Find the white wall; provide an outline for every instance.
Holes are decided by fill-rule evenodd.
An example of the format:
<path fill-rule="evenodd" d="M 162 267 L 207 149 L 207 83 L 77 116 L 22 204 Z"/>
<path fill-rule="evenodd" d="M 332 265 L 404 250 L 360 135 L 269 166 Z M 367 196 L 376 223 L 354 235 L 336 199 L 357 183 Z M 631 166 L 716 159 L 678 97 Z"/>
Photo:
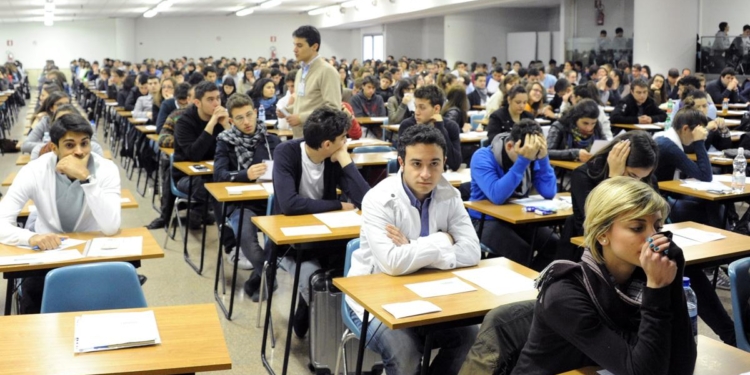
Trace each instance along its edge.
<path fill-rule="evenodd" d="M 444 56 L 444 32 L 445 30 L 444 17 L 433 17 L 424 19 L 422 34 L 422 57 L 432 59 L 432 58 Z"/>
<path fill-rule="evenodd" d="M 635 11 L 639 15 L 634 22 L 634 31 L 638 37 L 634 38 L 634 61 L 643 64 L 648 64 L 654 74 L 658 72 L 664 74 L 671 68 L 681 69 L 687 67 L 694 71 L 695 67 L 695 36 L 698 32 L 699 0 L 663 0 L 656 2 L 649 0 L 635 0 Z M 672 20 L 680 20 L 680 27 L 676 27 L 673 23 L 664 21 L 664 14 L 670 14 Z"/>
<path fill-rule="evenodd" d="M 121 18 L 115 20 L 116 39 L 114 40 L 116 54 L 111 58 L 129 61 L 133 61 L 135 57 L 135 18 Z"/>
<path fill-rule="evenodd" d="M 270 56 L 270 48 L 275 46 L 277 57 L 293 58 L 293 42 L 292 33 L 297 27 L 309 23 L 309 17 L 305 15 L 250 15 L 245 17 L 228 16 L 224 17 L 180 18 L 137 18 L 135 24 L 136 58 L 140 60 L 149 57 L 160 59 L 167 59 L 179 56 L 224 56 L 247 57 Z M 329 56 L 331 52 L 321 48 L 321 54 Z M 276 42 L 269 41 L 271 36 L 276 36 Z"/>
<path fill-rule="evenodd" d="M 701 16 L 700 36 L 712 36 L 716 34 L 720 22 L 727 22 L 730 27 L 730 35 L 739 35 L 742 31 L 742 27 L 746 24 L 750 24 L 750 19 L 748 16 L 750 13 L 750 1 L 744 0 L 700 0 L 700 7 Z"/>
<path fill-rule="evenodd" d="M 424 20 L 411 20 L 406 22 L 389 23 L 384 25 L 385 38 L 385 55 L 392 55 L 398 58 L 405 55 L 412 57 L 426 57 L 424 56 L 417 56 L 423 52 L 423 47 L 424 42 L 423 38 Z"/>
<path fill-rule="evenodd" d="M 339 59 L 346 58 L 350 63 L 353 58 L 357 58 L 361 59 L 362 50 L 358 49 L 357 39 L 360 38 L 358 29 L 344 29 L 340 30 L 328 29 L 324 29 L 320 30 L 322 43 L 320 53 L 325 57 L 335 56 Z M 293 53 L 288 56 L 293 58 Z"/>
<path fill-rule="evenodd" d="M 600 30 L 606 30 L 610 38 L 614 36 L 616 27 L 623 27 L 625 37 L 633 37 L 634 7 L 634 0 L 601 0 L 604 7 L 605 20 L 604 25 L 600 26 L 596 24 L 596 17 L 597 11 L 594 7 L 594 0 L 574 0 L 575 22 L 574 29 L 575 37 L 590 38 L 598 38 Z M 662 14 L 662 23 L 676 22 L 677 19 L 672 17 L 666 17 Z M 649 16 L 641 13 L 638 15 Z M 657 3 L 662 0 L 653 2 Z M 712 2 L 716 0 L 709 0 Z"/>
<path fill-rule="evenodd" d="M 53 59 L 60 68 L 67 69 L 71 60 L 83 57 L 89 60 L 100 60 L 106 57 L 115 55 L 115 45 L 112 41 L 116 39 L 115 20 L 111 19 L 69 22 L 56 22 L 50 27 L 45 27 L 41 22 L 27 23 L 0 23 L 0 34 L 2 41 L 2 58 L 4 62 L 10 52 L 15 58 L 23 63 L 25 68 L 34 69 L 43 67 L 47 59 Z M 13 47 L 6 46 L 7 40 L 13 40 Z"/>

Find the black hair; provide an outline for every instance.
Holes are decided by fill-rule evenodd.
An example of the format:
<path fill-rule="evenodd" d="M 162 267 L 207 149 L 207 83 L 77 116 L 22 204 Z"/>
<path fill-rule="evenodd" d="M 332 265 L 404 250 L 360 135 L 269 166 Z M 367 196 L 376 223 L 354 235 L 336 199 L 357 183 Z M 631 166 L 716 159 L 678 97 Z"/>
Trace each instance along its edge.
<path fill-rule="evenodd" d="M 463 87 L 455 86 L 450 88 L 446 94 L 446 101 L 441 110 L 441 114 L 445 115 L 450 109 L 455 108 L 459 110 L 460 114 L 459 118 L 456 122 L 462 125 L 467 122 L 468 118 L 469 103 L 466 91 Z"/>
<path fill-rule="evenodd" d="M 228 99 L 226 104 L 226 108 L 230 116 L 233 109 L 241 108 L 247 106 L 254 108 L 253 100 L 245 94 L 241 93 L 233 93 Z"/>
<path fill-rule="evenodd" d="M 562 96 L 559 94 L 567 90 L 571 85 L 569 81 L 565 78 L 562 78 L 558 79 L 554 86 L 555 93 L 559 96 Z"/>
<path fill-rule="evenodd" d="M 273 76 L 282 75 L 282 72 L 277 68 L 272 68 L 270 73 L 273 78 Z"/>
<path fill-rule="evenodd" d="M 631 90 L 636 87 L 640 87 L 644 88 L 649 89 L 649 85 L 647 81 L 646 80 L 642 78 L 637 78 L 639 79 L 635 79 L 631 84 Z"/>
<path fill-rule="evenodd" d="M 142 85 L 147 84 L 149 77 L 148 75 L 144 74 L 140 74 L 137 79 L 138 83 L 138 85 Z"/>
<path fill-rule="evenodd" d="M 415 83 L 410 79 L 409 78 L 405 78 L 400 80 L 395 87 L 394 91 L 394 95 L 396 98 L 398 103 L 400 103 L 403 98 L 404 94 L 404 90 L 408 88 L 409 86 L 413 86 L 416 87 Z"/>
<path fill-rule="evenodd" d="M 318 53 L 320 49 L 321 39 L 320 33 L 316 27 L 308 25 L 306 25 L 298 28 L 293 32 L 292 36 L 296 38 L 305 39 L 308 44 L 311 48 L 317 43 L 318 47 L 313 49 Z"/>
<path fill-rule="evenodd" d="M 369 76 L 363 78 L 362 86 L 367 85 L 365 84 L 370 84 L 375 88 L 379 88 L 379 83 L 377 79 L 373 75 L 369 75 Z M 381 78 L 386 78 L 390 80 L 390 78 L 389 77 L 381 76 Z"/>
<path fill-rule="evenodd" d="M 518 72 L 518 75 L 523 78 L 525 78 L 528 74 L 528 70 L 526 68 L 522 67 L 521 67 Z"/>
<path fill-rule="evenodd" d="M 623 132 L 601 149 L 586 162 L 588 166 L 588 176 L 598 182 L 600 182 L 609 177 L 609 165 L 607 161 L 609 154 L 616 144 L 622 141 L 629 140 L 631 150 L 626 161 L 626 166 L 633 168 L 653 168 L 652 173 L 643 179 L 644 182 L 651 184 L 651 177 L 655 168 L 658 164 L 658 147 L 655 141 L 650 134 L 642 130 Z"/>
<path fill-rule="evenodd" d="M 345 112 L 327 107 L 321 107 L 312 112 L 303 126 L 303 132 L 306 145 L 316 150 L 320 148 L 325 141 L 333 142 L 339 137 L 347 133 L 351 125 L 351 120 L 348 114 Z"/>
<path fill-rule="evenodd" d="M 502 106 L 507 108 L 509 104 L 509 101 L 517 95 L 520 94 L 527 94 L 527 90 L 520 84 L 517 84 L 512 87 L 503 97 Z"/>
<path fill-rule="evenodd" d="M 46 112 L 51 118 L 53 115 L 52 108 L 56 102 L 64 98 L 70 99 L 66 92 L 60 91 L 56 91 L 49 94 L 49 95 L 45 100 L 40 107 L 40 112 Z"/>
<path fill-rule="evenodd" d="M 238 67 L 238 64 L 236 62 L 232 61 L 228 64 L 227 68 L 228 67 L 233 67 L 231 66 Z"/>
<path fill-rule="evenodd" d="M 442 133 L 438 129 L 433 126 L 425 125 L 415 125 L 407 129 L 399 134 L 398 151 L 398 155 L 405 164 L 406 162 L 406 147 L 418 144 L 433 145 L 438 145 L 442 149 L 444 158 L 447 156 L 447 147 L 445 139 Z"/>
<path fill-rule="evenodd" d="M 510 132 L 510 137 L 507 139 L 515 143 L 521 140 L 521 147 L 523 146 L 525 141 L 526 135 L 534 135 L 543 136 L 543 131 L 540 125 L 536 121 L 529 119 L 523 119 L 513 125 Z"/>
<path fill-rule="evenodd" d="M 528 75 L 533 76 L 538 76 L 540 72 L 540 70 L 536 68 L 532 68 L 527 71 L 527 73 Z"/>
<path fill-rule="evenodd" d="M 723 31 L 725 30 L 728 25 L 728 23 L 726 22 L 720 22 L 719 27 L 720 30 Z"/>
<path fill-rule="evenodd" d="M 189 77 L 188 82 L 191 86 L 195 86 L 205 81 L 206 81 L 205 76 L 200 72 L 192 72 Z"/>
<path fill-rule="evenodd" d="M 708 100 L 708 94 L 694 87 L 690 86 L 682 92 L 681 98 L 681 104 L 680 102 L 682 108 L 694 108 L 695 104 L 695 99 L 704 99 Z"/>
<path fill-rule="evenodd" d="M 599 105 L 594 100 L 586 98 L 579 101 L 573 106 L 562 114 L 559 122 L 570 129 L 577 127 L 577 121 L 581 118 L 597 119 L 597 127 L 600 127 L 598 120 L 600 112 Z"/>
<path fill-rule="evenodd" d="M 703 113 L 697 110 L 689 108 L 681 108 L 677 113 L 672 121 L 674 127 L 677 132 L 681 131 L 683 126 L 687 125 L 690 130 L 692 130 L 698 126 L 704 126 L 704 127 L 708 124 L 709 120 Z"/>
<path fill-rule="evenodd" d="M 136 77 L 132 75 L 127 75 L 127 76 L 123 82 L 123 89 L 127 92 L 131 91 L 135 84 Z"/>
<path fill-rule="evenodd" d="M 440 88 L 434 85 L 425 85 L 415 90 L 414 95 L 415 98 L 424 99 L 429 100 L 431 108 L 437 105 L 442 107 L 445 101 L 444 93 Z"/>
<path fill-rule="evenodd" d="M 494 67 L 493 72 L 494 73 L 504 73 L 504 69 L 502 65 L 500 64 L 498 64 Z"/>
<path fill-rule="evenodd" d="M 601 30 L 600 33 L 600 35 L 604 35 L 605 37 L 607 35 L 607 31 L 605 30 Z"/>
<path fill-rule="evenodd" d="M 190 85 L 189 83 L 184 82 L 179 84 L 175 87 L 175 90 L 174 97 L 179 100 L 183 100 L 187 99 L 189 95 Z"/>
<path fill-rule="evenodd" d="M 678 81 L 678 86 L 688 86 L 695 89 L 699 89 L 701 86 L 700 81 L 697 76 L 692 75 L 688 75 L 680 79 L 679 83 Z"/>
<path fill-rule="evenodd" d="M 599 95 L 598 90 L 596 86 L 593 82 L 590 81 L 585 84 L 579 85 L 574 87 L 573 94 L 574 96 L 578 96 L 582 99 L 590 99 L 594 100 L 597 104 L 601 104 Z"/>
<path fill-rule="evenodd" d="M 49 132 L 51 141 L 60 148 L 59 142 L 68 132 L 81 133 L 87 134 L 90 139 L 93 135 L 93 129 L 88 120 L 79 114 L 73 113 L 62 116 L 53 123 Z"/>
<path fill-rule="evenodd" d="M 195 86 L 195 90 L 194 99 L 201 100 L 206 93 L 215 91 L 219 90 L 215 83 L 207 81 L 202 81 Z"/>
<path fill-rule="evenodd" d="M 296 78 L 297 70 L 295 69 L 290 69 L 284 79 L 284 82 L 290 82 L 288 81 L 294 82 Z"/>
<path fill-rule="evenodd" d="M 260 100 L 264 99 L 263 93 L 264 87 L 264 86 L 270 82 L 270 83 L 274 84 L 275 88 L 275 84 L 273 80 L 269 78 L 262 78 L 258 80 L 257 80 L 254 85 L 250 96 L 255 100 Z"/>
<path fill-rule="evenodd" d="M 474 74 L 474 78 L 475 80 L 481 77 L 487 77 L 487 73 L 481 72 L 479 72 Z"/>
<path fill-rule="evenodd" d="M 52 116 L 51 115 L 50 121 L 53 121 L 56 117 L 62 113 L 66 112 L 69 113 L 75 113 L 75 114 L 79 113 L 76 108 L 73 104 L 63 104 L 59 106 L 58 106 L 56 110 Z"/>
<path fill-rule="evenodd" d="M 749 30 L 750 30 L 750 25 L 747 24 L 743 26 L 743 32 Z"/>
<path fill-rule="evenodd" d="M 672 78 L 678 78 L 680 74 L 678 70 L 676 68 L 672 68 L 668 70 L 668 76 Z"/>
<path fill-rule="evenodd" d="M 110 76 L 111 74 L 110 70 L 109 68 L 105 68 L 101 70 L 101 74 L 106 74 L 104 75 Z"/>
<path fill-rule="evenodd" d="M 207 66 L 205 67 L 204 67 L 202 71 L 203 71 L 204 76 L 208 76 L 206 75 L 211 72 L 217 73 L 217 69 L 212 66 Z"/>
<path fill-rule="evenodd" d="M 728 67 L 729 68 L 725 68 L 721 71 L 720 75 L 722 78 L 727 75 L 731 75 L 734 76 L 736 75 L 736 71 L 732 68 Z"/>
<path fill-rule="evenodd" d="M 619 27 L 617 27 L 615 31 L 616 34 L 622 33 L 624 32 L 623 28 Z"/>

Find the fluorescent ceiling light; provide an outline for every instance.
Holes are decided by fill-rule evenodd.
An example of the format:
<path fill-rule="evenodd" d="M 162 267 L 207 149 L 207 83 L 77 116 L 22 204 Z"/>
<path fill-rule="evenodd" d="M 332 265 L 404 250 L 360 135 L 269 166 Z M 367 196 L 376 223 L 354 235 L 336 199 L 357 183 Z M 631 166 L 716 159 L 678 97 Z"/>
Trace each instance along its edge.
<path fill-rule="evenodd" d="M 45 26 L 53 26 L 53 19 L 51 18 L 45 18 L 44 23 Z"/>
<path fill-rule="evenodd" d="M 282 1 L 280 0 L 270 0 L 260 4 L 260 7 L 265 9 L 275 7 L 281 4 Z"/>
<path fill-rule="evenodd" d="M 242 9 L 236 12 L 235 14 L 240 17 L 248 15 L 253 13 L 255 9 L 254 7 L 250 7 L 248 8 Z"/>
<path fill-rule="evenodd" d="M 55 9 L 55 4 L 53 3 L 46 3 L 44 6 L 45 13 L 46 12 L 53 12 Z"/>
<path fill-rule="evenodd" d="M 326 12 L 326 8 L 325 7 L 322 7 L 314 9 L 308 11 L 308 15 L 313 16 L 322 14 Z"/>
<path fill-rule="evenodd" d="M 159 11 L 162 11 L 169 8 L 173 5 L 174 1 L 175 0 L 167 0 L 160 2 L 155 9 Z"/>
<path fill-rule="evenodd" d="M 349 8 L 354 7 L 357 5 L 358 1 L 356 0 L 351 0 L 340 4 L 341 7 L 344 8 Z"/>
<path fill-rule="evenodd" d="M 151 18 L 157 15 L 158 11 L 156 9 L 152 9 L 146 12 L 142 15 L 146 18 Z"/>

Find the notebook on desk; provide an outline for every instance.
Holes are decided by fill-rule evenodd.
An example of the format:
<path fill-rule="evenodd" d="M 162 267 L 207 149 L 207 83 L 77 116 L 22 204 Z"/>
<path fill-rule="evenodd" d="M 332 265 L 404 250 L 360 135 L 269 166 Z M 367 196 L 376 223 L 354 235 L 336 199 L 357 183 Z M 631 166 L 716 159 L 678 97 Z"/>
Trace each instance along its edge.
<path fill-rule="evenodd" d="M 75 318 L 74 353 L 81 353 L 97 351 L 112 350 L 160 344 L 161 341 L 153 311 L 140 312 L 97 314 L 82 315 Z"/>

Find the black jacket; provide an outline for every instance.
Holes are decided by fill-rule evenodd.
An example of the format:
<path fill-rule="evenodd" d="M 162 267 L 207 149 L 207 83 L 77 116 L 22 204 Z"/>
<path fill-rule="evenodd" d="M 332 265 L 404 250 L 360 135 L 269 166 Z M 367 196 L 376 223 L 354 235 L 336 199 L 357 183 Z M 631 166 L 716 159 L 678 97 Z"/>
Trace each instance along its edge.
<path fill-rule="evenodd" d="M 459 126 L 452 120 L 445 118 L 443 122 L 435 122 L 434 125 L 443 134 L 448 148 L 447 157 L 447 167 L 455 171 L 458 170 L 462 161 L 461 150 L 460 135 L 461 131 Z M 402 133 L 411 126 L 417 125 L 415 117 L 411 117 L 402 121 L 398 131 Z"/>
<path fill-rule="evenodd" d="M 632 94 L 625 96 L 616 106 L 610 117 L 610 122 L 613 124 L 639 124 L 638 117 L 640 115 L 646 115 L 651 117 L 653 123 L 662 122 L 666 120 L 667 115 L 663 110 L 659 109 L 652 98 L 648 97 L 641 107 L 642 113 L 639 114 L 639 107 Z"/>
<path fill-rule="evenodd" d="M 476 89 L 469 94 L 468 95 L 469 105 L 470 109 L 474 109 L 475 106 L 480 106 L 482 105 L 481 101 L 481 97 Z M 490 94 L 488 94 L 488 96 L 486 100 L 489 100 Z"/>
<path fill-rule="evenodd" d="M 175 143 L 174 156 L 174 161 L 191 161 L 196 162 L 214 159 L 216 147 L 216 137 L 225 129 L 219 124 L 216 125 L 212 134 L 207 133 L 204 129 L 208 122 L 201 119 L 198 114 L 198 108 L 192 105 L 179 119 L 175 125 L 174 134 Z M 176 181 L 183 176 L 183 173 L 174 168 L 172 173 Z"/>
<path fill-rule="evenodd" d="M 501 107 L 490 115 L 489 122 L 486 129 L 490 142 L 496 135 L 501 133 L 510 132 L 514 124 L 515 124 L 507 108 L 505 107 Z M 520 117 L 521 120 L 526 119 L 534 120 L 534 115 L 529 112 L 524 111 Z"/>
<path fill-rule="evenodd" d="M 133 111 L 134 108 L 137 100 L 139 97 L 143 96 L 138 87 L 134 86 L 128 94 L 127 99 L 124 106 L 126 111 Z"/>
<path fill-rule="evenodd" d="M 739 90 L 728 90 L 726 86 L 723 85 L 720 78 L 717 79 L 706 84 L 706 92 L 710 95 L 717 109 L 721 109 L 722 104 L 724 98 L 728 98 L 730 103 L 739 103 L 747 101 L 739 95 Z"/>
<path fill-rule="evenodd" d="M 550 128 L 547 137 L 547 142 L 548 152 L 550 160 L 578 160 L 580 149 L 572 148 L 571 142 L 572 140 L 572 134 L 570 128 L 559 121 L 555 121 Z M 597 121 L 597 125 L 594 129 L 594 133 L 592 136 L 594 140 L 601 140 L 605 139 L 600 126 Z"/>
<path fill-rule="evenodd" d="M 173 111 L 177 109 L 176 105 L 175 98 L 169 98 L 171 99 L 164 100 L 159 108 L 158 115 L 154 118 L 157 120 L 155 124 L 157 128 L 156 130 L 157 134 L 160 133 L 161 129 L 167 118 Z"/>
<path fill-rule="evenodd" d="M 121 89 L 117 91 L 117 94 L 116 99 L 119 107 L 125 107 L 130 91 L 126 91 L 125 89 Z"/>

